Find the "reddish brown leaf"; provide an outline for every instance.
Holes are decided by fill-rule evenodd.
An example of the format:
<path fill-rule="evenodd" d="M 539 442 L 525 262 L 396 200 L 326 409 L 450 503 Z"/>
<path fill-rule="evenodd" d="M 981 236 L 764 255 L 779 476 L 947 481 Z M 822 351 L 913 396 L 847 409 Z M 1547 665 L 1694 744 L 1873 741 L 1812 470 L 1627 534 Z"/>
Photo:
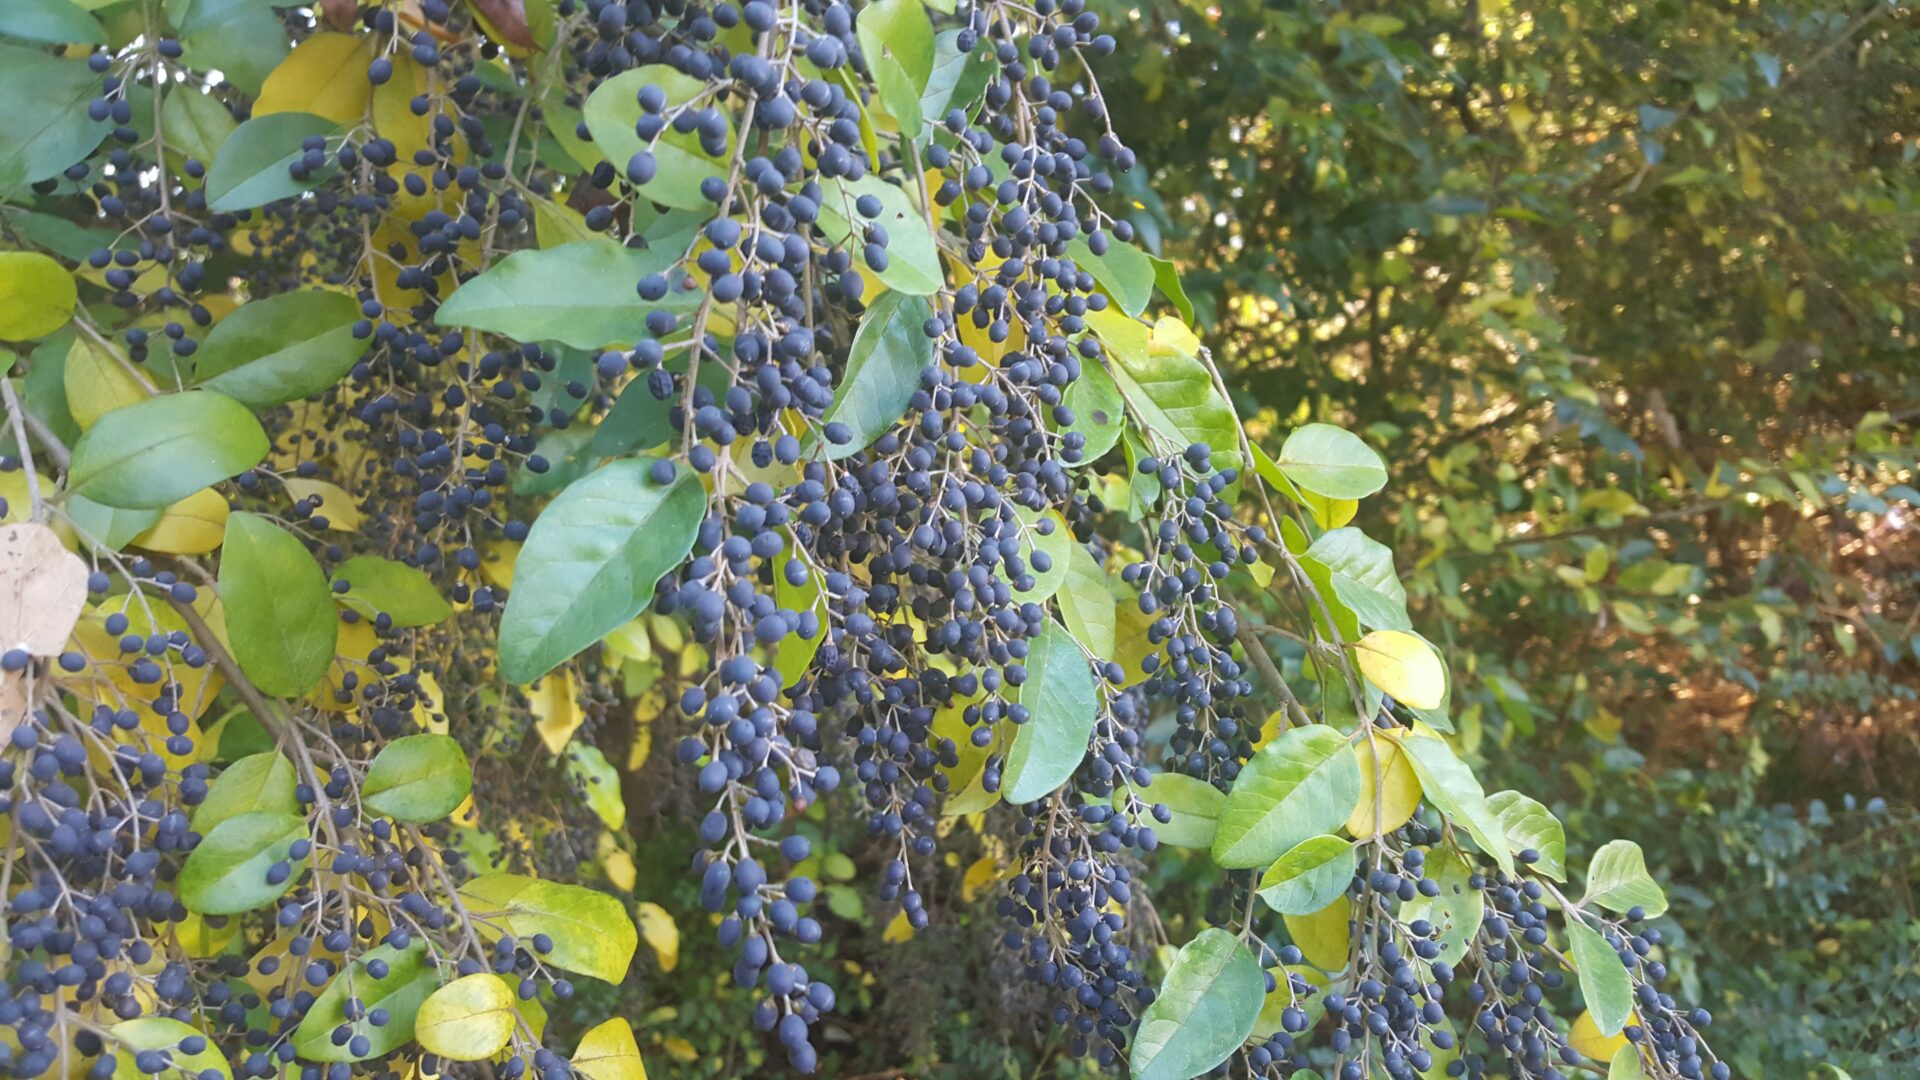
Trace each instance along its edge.
<path fill-rule="evenodd" d="M 470 0 L 472 6 L 486 21 L 489 27 L 504 43 L 530 49 L 536 46 L 525 12 L 524 0 Z"/>
<path fill-rule="evenodd" d="M 357 12 L 357 0 L 320 0 L 319 7 L 321 13 L 332 28 L 344 32 L 352 30 Z"/>

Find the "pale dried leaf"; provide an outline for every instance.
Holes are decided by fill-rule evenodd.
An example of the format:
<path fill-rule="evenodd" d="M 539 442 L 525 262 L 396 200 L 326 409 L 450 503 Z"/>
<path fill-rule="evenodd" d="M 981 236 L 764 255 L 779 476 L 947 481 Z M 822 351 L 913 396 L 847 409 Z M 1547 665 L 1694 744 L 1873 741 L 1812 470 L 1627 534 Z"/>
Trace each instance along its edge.
<path fill-rule="evenodd" d="M 0 650 L 22 648 L 34 656 L 54 656 L 63 651 L 87 599 L 87 564 L 64 547 L 56 533 L 45 525 L 29 522 L 0 527 Z"/>

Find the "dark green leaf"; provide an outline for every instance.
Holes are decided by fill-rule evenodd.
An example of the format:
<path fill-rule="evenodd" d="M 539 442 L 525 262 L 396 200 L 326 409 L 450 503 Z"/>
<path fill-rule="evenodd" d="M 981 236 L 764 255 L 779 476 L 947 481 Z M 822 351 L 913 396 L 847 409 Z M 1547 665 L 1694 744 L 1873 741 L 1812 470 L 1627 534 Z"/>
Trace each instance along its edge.
<path fill-rule="evenodd" d="M 438 821 L 457 809 L 472 789 L 472 770 L 462 746 L 450 736 L 429 733 L 405 736 L 388 743 L 371 761 L 362 790 L 363 805 L 376 813 L 402 821 L 420 824 Z"/>
<path fill-rule="evenodd" d="M 853 435 L 844 445 L 822 440 L 820 450 L 826 460 L 838 460 L 860 452 L 887 432 L 904 414 L 921 381 L 922 372 L 933 362 L 933 344 L 922 328 L 931 311 L 926 301 L 920 297 L 892 291 L 882 295 L 865 313 L 850 350 L 847 367 L 822 423 L 844 423 Z"/>
<path fill-rule="evenodd" d="M 248 512 L 234 512 L 228 518 L 219 571 L 219 594 L 223 602 L 234 656 L 251 681 L 266 694 L 288 697 L 304 694 L 320 681 L 334 657 L 339 622 L 325 576 L 300 539 L 264 518 Z"/>
<path fill-rule="evenodd" d="M 0 44 L 0 100 L 8 104 L 0 113 L 0 193 L 23 188 L 28 184 L 54 177 L 92 152 L 111 130 L 111 123 L 88 119 L 87 104 L 100 93 L 103 77 L 89 71 L 83 59 L 61 59 L 35 48 Z"/>
<path fill-rule="evenodd" d="M 204 189 L 210 209 L 219 212 L 242 211 L 300 194 L 318 185 L 338 168 L 333 153 L 337 124 L 325 118 L 305 113 L 276 113 L 253 118 L 239 125 L 224 142 L 207 171 Z M 311 136 L 329 136 L 327 163 L 301 180 L 293 178 L 288 168 L 303 156 L 302 141 Z"/>
<path fill-rule="evenodd" d="M 38 43 L 59 45 L 72 43 L 105 44 L 107 40 L 106 32 L 97 19 L 70 0 L 10 0 L 0 7 L 0 35 Z"/>
<path fill-rule="evenodd" d="M 1097 692 L 1089 664 L 1069 633 L 1051 620 L 1031 642 L 1025 666 L 1027 679 L 1019 688 L 1019 701 L 1028 709 L 1028 720 L 1018 727 L 1003 770 L 1001 793 L 1006 802 L 1018 805 L 1049 795 L 1070 777 L 1086 755 L 1088 741 L 1098 709 Z"/>
<path fill-rule="evenodd" d="M 1182 321 L 1190 327 L 1195 325 L 1194 308 L 1184 288 L 1176 266 L 1172 261 L 1155 256 L 1149 256 L 1154 269 L 1154 283 L 1161 293 L 1174 303 Z"/>
<path fill-rule="evenodd" d="M 224 395 L 207 391 L 187 391 L 153 398 L 108 412 L 85 432 L 73 449 L 68 489 L 106 505 L 128 509 L 158 509 L 257 465 L 268 453 L 269 442 L 258 420 L 243 405 Z"/>
<path fill-rule="evenodd" d="M 699 296 L 673 287 L 660 302 L 643 301 L 634 288 L 641 278 L 670 269 L 681 251 L 628 249 L 604 237 L 543 249 L 516 252 L 458 288 L 439 309 L 436 320 L 443 325 L 462 326 L 505 335 L 523 341 L 555 341 L 581 349 L 595 349 L 614 343 L 631 343 L 644 333 L 645 315 L 654 309 L 691 310 Z"/>
<path fill-rule="evenodd" d="M 220 392 L 256 410 L 313 396 L 338 384 L 367 350 L 353 335 L 352 326 L 360 318 L 359 305 L 347 294 L 324 291 L 299 291 L 248 301 L 216 324 L 195 356 L 195 378 L 200 387 Z"/>
<path fill-rule="evenodd" d="M 1566 927 L 1571 958 L 1577 968 L 1583 998 L 1601 1035 L 1612 1036 L 1619 1033 L 1631 1017 L 1633 1009 L 1633 993 L 1630 976 L 1618 953 L 1600 933 L 1573 918 L 1569 918 Z"/>
<path fill-rule="evenodd" d="M 306 819 L 298 814 L 262 810 L 240 814 L 224 821 L 205 835 L 187 858 L 175 885 L 179 900 L 188 910 L 200 915 L 229 915 L 251 911 L 273 902 L 292 888 L 298 876 L 297 868 L 277 884 L 268 884 L 269 869 L 276 863 L 289 861 L 289 850 L 294 842 L 309 837 Z"/>
<path fill-rule="evenodd" d="M 977 47 L 973 53 L 961 53 L 958 47 L 959 29 L 941 31 L 935 38 L 935 57 L 920 104 L 923 117 L 938 124 L 950 110 L 957 108 L 970 114 L 997 69 L 989 49 Z"/>
<path fill-rule="evenodd" d="M 1114 300 L 1127 317 L 1138 317 L 1143 313 L 1151 300 L 1157 274 L 1150 257 L 1138 247 L 1109 236 L 1109 245 L 1105 255 L 1094 255 L 1085 238 L 1077 237 L 1069 242 L 1068 249 L 1076 264 L 1088 271 Z"/>
<path fill-rule="evenodd" d="M 692 474 L 681 468 L 669 484 L 656 484 L 650 477 L 654 459 L 636 458 L 607 464 L 564 490 L 538 517 L 520 555 L 514 584 L 500 627 L 500 673 L 512 683 L 530 683 L 638 614 L 652 598 L 655 583 L 689 553 L 706 508 L 705 493 Z"/>

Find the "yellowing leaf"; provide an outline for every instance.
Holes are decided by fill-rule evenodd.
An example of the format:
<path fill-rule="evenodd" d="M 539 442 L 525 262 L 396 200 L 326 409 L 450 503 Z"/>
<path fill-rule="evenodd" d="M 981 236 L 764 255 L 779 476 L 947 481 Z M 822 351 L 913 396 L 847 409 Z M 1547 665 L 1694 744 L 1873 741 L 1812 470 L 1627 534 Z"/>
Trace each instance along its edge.
<path fill-rule="evenodd" d="M 547 675 L 527 688 L 530 708 L 535 718 L 537 731 L 550 753 L 557 755 L 563 752 L 585 717 L 577 701 L 577 689 L 571 671 L 558 671 Z"/>
<path fill-rule="evenodd" d="M 637 921 L 642 937 L 654 951 L 662 971 L 671 972 L 677 967 L 680 939 L 678 928 L 670 913 L 658 904 L 650 902 L 641 902 L 638 906 Z"/>
<path fill-rule="evenodd" d="M 600 854 L 601 865 L 610 883 L 623 891 L 632 892 L 637 882 L 637 868 L 631 855 L 618 847 L 613 847 Z"/>
<path fill-rule="evenodd" d="M 630 1025 L 625 1019 L 615 1018 L 591 1029 L 582 1036 L 571 1060 L 573 1070 L 590 1080 L 647 1080 L 647 1072 Z"/>
<path fill-rule="evenodd" d="M 0 252 L 0 340 L 26 340 L 40 338 L 57 330 L 70 319 L 77 299 L 77 291 L 73 279 L 57 261 L 43 254 L 17 251 Z"/>
<path fill-rule="evenodd" d="M 514 994 L 499 976 L 484 971 L 454 980 L 435 991 L 420 1005 L 415 1021 L 415 1037 L 424 1049 L 454 1061 L 475 1061 L 487 1058 L 503 1049 L 510 1040 L 517 1019 Z"/>
<path fill-rule="evenodd" d="M 663 1040 L 662 1044 L 668 1054 L 676 1060 L 684 1064 L 691 1064 L 698 1060 L 698 1053 L 691 1043 L 685 1039 L 677 1036 L 672 1036 Z"/>
<path fill-rule="evenodd" d="M 905 910 L 896 913 L 883 930 L 882 937 L 883 942 L 890 944 L 904 943 L 914 937 L 914 931 Z"/>
<path fill-rule="evenodd" d="M 1361 795 L 1346 824 L 1349 834 L 1360 840 L 1397 829 L 1408 821 L 1419 804 L 1422 792 L 1418 778 L 1397 739 L 1377 731 L 1370 739 L 1363 739 L 1354 745 L 1353 750 L 1358 761 L 1361 778 Z"/>
<path fill-rule="evenodd" d="M 970 904 L 998 881 L 1000 872 L 999 861 L 990 854 L 980 858 L 968 867 L 963 878 L 963 899 Z"/>
<path fill-rule="evenodd" d="M 1375 686 L 1408 707 L 1431 710 L 1440 706 L 1444 700 L 1447 683 L 1446 671 L 1438 656 L 1426 642 L 1411 633 L 1394 630 L 1378 630 L 1368 634 L 1355 645 L 1355 657 L 1362 674 Z"/>
<path fill-rule="evenodd" d="M 356 533 L 364 526 L 364 517 L 358 507 L 356 500 L 343 489 L 330 482 L 314 479 L 291 477 L 284 480 L 288 492 L 297 501 L 319 496 L 320 502 L 316 513 L 327 520 L 327 527 L 332 530 Z"/>
<path fill-rule="evenodd" d="M 1617 1051 L 1629 1043 L 1623 1031 L 1607 1037 L 1601 1033 L 1591 1011 L 1583 1011 L 1573 1024 L 1569 1033 L 1568 1040 L 1571 1047 L 1591 1061 L 1610 1061 Z"/>
<path fill-rule="evenodd" d="M 184 555 L 202 554 L 216 550 L 223 540 L 230 508 L 225 498 L 209 487 L 197 492 L 164 508 L 159 521 L 131 541 L 132 545 L 151 551 Z"/>
<path fill-rule="evenodd" d="M 284 112 L 310 113 L 342 124 L 362 119 L 367 110 L 371 88 L 366 72 L 372 57 L 371 38 L 321 31 L 300 44 L 268 75 L 252 110 L 255 117 Z"/>
<path fill-rule="evenodd" d="M 1324 970 L 1337 972 L 1347 967 L 1351 928 L 1349 924 L 1351 902 L 1343 895 L 1321 911 L 1305 916 L 1285 915 L 1283 921 L 1295 944 L 1309 963 Z"/>
<path fill-rule="evenodd" d="M 82 337 L 76 337 L 68 352 L 63 375 L 69 410 L 76 424 L 83 430 L 91 427 L 104 415 L 118 408 L 146 400 L 149 395 L 107 348 Z"/>
<path fill-rule="evenodd" d="M 487 543 L 484 548 L 479 573 L 486 583 L 498 589 L 511 589 L 515 567 L 521 544 L 502 540 Z"/>

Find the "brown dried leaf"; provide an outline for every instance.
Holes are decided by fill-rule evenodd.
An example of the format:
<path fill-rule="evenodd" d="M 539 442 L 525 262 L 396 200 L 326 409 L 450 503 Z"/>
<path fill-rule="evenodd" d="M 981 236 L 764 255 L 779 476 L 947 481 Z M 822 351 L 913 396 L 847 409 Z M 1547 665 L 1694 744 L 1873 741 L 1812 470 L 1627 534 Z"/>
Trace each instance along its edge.
<path fill-rule="evenodd" d="M 530 49 L 536 46 L 526 15 L 524 0 L 471 0 L 471 5 L 486 21 L 491 31 L 506 43 Z"/>
<path fill-rule="evenodd" d="M 0 527 L 0 651 L 22 648 L 35 656 L 52 656 L 62 652 L 86 602 L 88 566 L 64 547 L 55 532 L 45 525 L 29 522 Z"/>
<path fill-rule="evenodd" d="M 332 28 L 347 33 L 353 29 L 358 5 L 357 0 L 320 0 L 319 7 L 321 13 Z"/>

